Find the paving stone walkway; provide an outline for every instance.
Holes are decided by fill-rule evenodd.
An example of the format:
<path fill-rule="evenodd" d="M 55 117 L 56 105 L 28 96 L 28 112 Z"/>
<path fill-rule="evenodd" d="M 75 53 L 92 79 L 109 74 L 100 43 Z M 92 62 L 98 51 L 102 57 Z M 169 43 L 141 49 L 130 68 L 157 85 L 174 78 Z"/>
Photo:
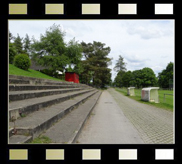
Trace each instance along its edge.
<path fill-rule="evenodd" d="M 111 89 L 108 90 L 109 92 L 114 98 L 118 104 L 125 115 L 131 122 L 136 128 L 138 130 L 141 137 L 147 145 L 148 144 L 174 144 L 174 117 L 173 112 L 166 110 L 158 108 L 137 102 L 135 100 L 131 99 L 126 96 L 123 95 L 111 88 Z"/>

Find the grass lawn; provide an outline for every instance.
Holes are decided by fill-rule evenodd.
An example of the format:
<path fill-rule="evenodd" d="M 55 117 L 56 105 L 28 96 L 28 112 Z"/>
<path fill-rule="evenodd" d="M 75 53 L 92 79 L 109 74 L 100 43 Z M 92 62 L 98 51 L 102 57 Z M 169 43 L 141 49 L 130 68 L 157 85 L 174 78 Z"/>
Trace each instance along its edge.
<path fill-rule="evenodd" d="M 173 111 L 173 97 L 175 96 L 170 95 L 166 95 L 165 97 L 165 101 L 164 98 L 164 94 L 174 94 L 172 90 L 158 90 L 159 98 L 159 103 L 150 102 L 146 102 L 141 100 L 141 89 L 135 89 L 135 96 L 129 96 L 127 94 L 127 88 L 115 88 L 115 90 L 125 95 L 126 96 L 128 96 L 128 97 L 133 99 L 141 103 L 142 103 L 154 106 L 165 109 L 172 111 Z"/>
<path fill-rule="evenodd" d="M 9 64 L 9 75 L 15 75 L 24 76 L 38 78 L 48 79 L 52 80 L 63 81 L 63 80 L 55 78 L 52 77 L 42 73 L 41 72 L 30 69 L 27 71 L 26 71 L 22 69 L 20 69 L 15 66 L 11 64 Z"/>
<path fill-rule="evenodd" d="M 32 141 L 29 143 L 52 143 L 51 139 L 48 137 L 44 136 L 40 136 L 36 138 Z"/>

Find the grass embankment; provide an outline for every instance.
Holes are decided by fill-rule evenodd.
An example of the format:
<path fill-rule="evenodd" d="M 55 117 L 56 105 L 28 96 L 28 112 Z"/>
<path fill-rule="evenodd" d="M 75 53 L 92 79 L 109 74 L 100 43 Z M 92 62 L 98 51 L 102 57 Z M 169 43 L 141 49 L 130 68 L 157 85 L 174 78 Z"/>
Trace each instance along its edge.
<path fill-rule="evenodd" d="M 173 111 L 173 97 L 175 96 L 169 95 L 165 95 L 165 100 L 164 98 L 164 94 L 174 94 L 172 90 L 158 90 L 159 98 L 159 103 L 150 102 L 146 102 L 141 100 L 141 89 L 135 89 L 135 96 L 128 96 L 127 93 L 127 88 L 115 88 L 115 90 L 125 95 L 126 96 L 139 102 L 142 103 L 154 106 L 160 108 L 166 109 L 172 111 Z"/>
<path fill-rule="evenodd" d="M 11 64 L 9 64 L 9 75 L 13 75 L 24 76 L 37 78 L 50 79 L 50 80 L 63 81 L 63 80 L 49 76 L 38 71 L 32 70 L 33 69 L 28 69 L 28 71 L 26 71 L 22 69 L 20 69 L 15 66 Z"/>

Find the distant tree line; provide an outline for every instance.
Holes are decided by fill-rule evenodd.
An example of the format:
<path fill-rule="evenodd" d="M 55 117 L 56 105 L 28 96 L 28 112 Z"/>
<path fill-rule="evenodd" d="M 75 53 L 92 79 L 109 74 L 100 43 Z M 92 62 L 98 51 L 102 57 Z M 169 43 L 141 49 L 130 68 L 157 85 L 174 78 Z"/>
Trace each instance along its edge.
<path fill-rule="evenodd" d="M 114 69 L 117 73 L 117 75 L 114 80 L 113 85 L 119 87 L 126 87 L 133 86 L 137 88 L 147 87 L 158 86 L 162 88 L 173 88 L 173 64 L 172 62 L 168 63 L 167 67 L 159 73 L 157 77 L 156 76 L 154 72 L 151 68 L 146 67 L 142 69 L 138 70 L 130 71 L 126 71 L 126 63 L 122 60 L 124 60 L 122 56 L 120 54 L 118 59 L 114 68 Z"/>
<path fill-rule="evenodd" d="M 104 43 L 93 41 L 93 43 L 85 43 L 83 40 L 80 44 L 74 38 L 67 43 L 65 42 L 65 38 L 66 32 L 62 31 L 59 25 L 54 24 L 46 30 L 45 34 L 41 34 L 39 40 L 37 40 L 33 37 L 31 40 L 27 33 L 25 38 L 21 38 L 18 33 L 15 38 L 9 30 L 9 63 L 14 65 L 14 60 L 17 54 L 26 54 L 30 59 L 34 61 L 38 64 L 42 66 L 46 66 L 47 69 L 41 71 L 52 76 L 57 76 L 56 71 L 62 71 L 64 76 L 64 72 L 74 72 L 80 75 L 80 82 L 92 85 L 99 87 L 103 87 L 111 83 L 111 71 L 108 67 L 111 63 L 112 58 L 108 58 L 108 55 L 111 51 L 110 47 L 106 47 Z"/>

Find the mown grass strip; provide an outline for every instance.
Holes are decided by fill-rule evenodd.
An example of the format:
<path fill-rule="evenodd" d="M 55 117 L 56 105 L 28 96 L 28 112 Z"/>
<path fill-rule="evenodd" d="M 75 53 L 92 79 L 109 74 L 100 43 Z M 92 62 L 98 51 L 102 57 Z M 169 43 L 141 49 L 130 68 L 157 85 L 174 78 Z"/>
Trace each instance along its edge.
<path fill-rule="evenodd" d="M 130 98 L 135 100 L 141 103 L 142 103 L 154 106 L 160 108 L 162 108 L 168 110 L 173 111 L 174 106 L 173 105 L 173 100 L 174 96 L 170 95 L 166 95 L 165 100 L 164 102 L 164 93 L 167 94 L 173 94 L 173 91 L 171 90 L 158 90 L 159 98 L 159 103 L 150 102 L 146 102 L 141 100 L 141 89 L 135 89 L 135 96 L 128 96 L 127 93 L 127 88 L 115 88 L 115 90 Z"/>
<path fill-rule="evenodd" d="M 32 141 L 29 143 L 52 143 L 51 139 L 49 137 L 45 136 L 40 136 L 36 138 Z"/>

